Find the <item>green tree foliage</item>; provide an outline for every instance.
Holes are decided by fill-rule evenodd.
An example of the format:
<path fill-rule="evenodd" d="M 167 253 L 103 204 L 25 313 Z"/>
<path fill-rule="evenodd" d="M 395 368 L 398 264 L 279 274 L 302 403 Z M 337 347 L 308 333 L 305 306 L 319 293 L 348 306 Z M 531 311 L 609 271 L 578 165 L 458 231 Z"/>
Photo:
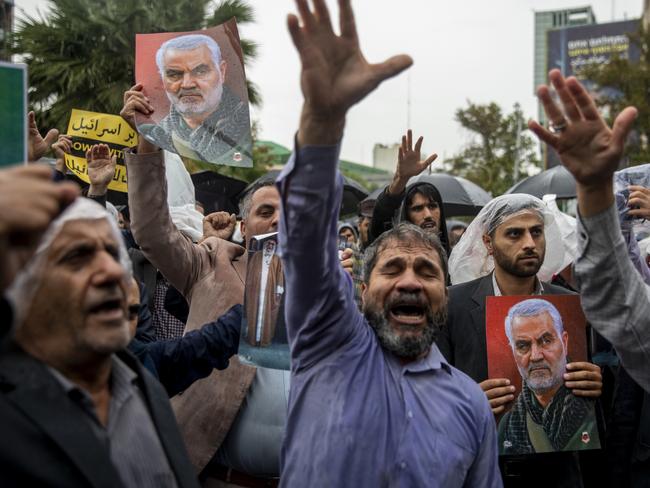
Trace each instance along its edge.
<path fill-rule="evenodd" d="M 527 176 L 530 169 L 542 166 L 535 152 L 535 144 L 527 129 L 526 121 L 519 105 L 515 104 L 511 113 L 505 115 L 501 108 L 494 102 L 484 105 L 468 102 L 467 108 L 459 108 L 455 114 L 455 120 L 473 135 L 470 143 L 458 154 L 444 161 L 443 167 L 450 173 L 470 180 L 496 196 L 500 195 L 515 183 L 514 176 L 514 163 L 518 152 L 519 170 L 519 178 Z M 517 150 L 517 137 L 519 133 L 519 147 Z"/>
<path fill-rule="evenodd" d="M 171 31 L 191 31 L 218 24 L 234 16 L 240 24 L 253 21 L 253 10 L 241 0 L 222 0 L 213 11 L 210 0 L 50 0 L 46 16 L 27 17 L 19 23 L 13 38 L 13 51 L 22 57 L 29 70 L 29 96 L 31 107 L 36 111 L 41 129 L 55 127 L 64 132 L 72 108 L 117 114 L 122 107 L 124 91 L 133 84 L 134 72 L 135 34 Z M 245 62 L 253 59 L 257 51 L 255 42 L 242 40 Z M 260 103 L 259 91 L 251 83 L 248 100 L 254 105 Z"/>
<path fill-rule="evenodd" d="M 606 64 L 592 64 L 582 69 L 578 74 L 580 78 L 588 79 L 597 85 L 591 89 L 598 93 L 596 100 L 607 120 L 611 124 L 620 111 L 627 106 L 635 106 L 638 111 L 638 116 L 634 126 L 634 130 L 628 141 L 625 151 L 629 164 L 634 165 L 650 162 L 650 31 L 641 30 L 636 34 L 630 36 L 630 41 L 640 49 L 640 58 L 637 62 L 615 56 Z"/>

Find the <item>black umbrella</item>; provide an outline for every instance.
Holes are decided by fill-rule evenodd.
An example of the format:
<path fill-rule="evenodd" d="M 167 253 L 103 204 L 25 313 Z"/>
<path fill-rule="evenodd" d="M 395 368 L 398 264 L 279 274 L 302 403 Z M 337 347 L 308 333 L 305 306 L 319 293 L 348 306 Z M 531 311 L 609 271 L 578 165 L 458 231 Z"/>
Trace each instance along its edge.
<path fill-rule="evenodd" d="M 547 194 L 556 194 L 558 199 L 576 198 L 576 183 L 574 178 L 568 170 L 563 166 L 559 165 L 535 175 L 528 177 L 512 186 L 506 193 L 522 193 L 532 195 L 540 199 Z"/>
<path fill-rule="evenodd" d="M 353 180 L 344 176 L 343 200 L 341 206 L 340 215 L 347 215 L 356 214 L 358 211 L 358 203 L 368 196 L 368 193 L 360 184 Z M 274 181 L 280 173 L 280 170 L 271 170 L 247 186 L 241 194 L 241 197 L 248 192 L 252 187 L 261 182 Z"/>
<path fill-rule="evenodd" d="M 238 196 L 246 186 L 246 182 L 211 171 L 206 170 L 192 174 L 191 178 L 195 188 L 195 199 L 204 205 L 206 214 L 217 211 L 223 211 L 238 214 Z"/>
<path fill-rule="evenodd" d="M 473 216 L 478 214 L 484 205 L 488 203 L 492 198 L 490 194 L 477 185 L 466 179 L 459 177 L 443 173 L 432 173 L 430 174 L 422 174 L 412 178 L 408 182 L 408 186 L 417 183 L 429 183 L 435 186 L 438 190 L 442 199 L 446 217 L 455 216 Z"/>

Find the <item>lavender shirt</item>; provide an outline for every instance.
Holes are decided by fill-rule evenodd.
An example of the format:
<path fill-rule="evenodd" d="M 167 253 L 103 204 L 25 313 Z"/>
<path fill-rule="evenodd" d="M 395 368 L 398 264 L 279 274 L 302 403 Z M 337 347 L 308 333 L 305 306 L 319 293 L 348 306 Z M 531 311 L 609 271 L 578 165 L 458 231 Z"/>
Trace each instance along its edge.
<path fill-rule="evenodd" d="M 382 349 L 373 331 L 356 307 L 352 281 L 338 263 L 336 229 L 342 193 L 342 179 L 337 170 L 339 146 L 303 147 L 288 163 L 278 179 L 282 200 L 282 211 L 279 240 L 286 280 L 286 317 L 292 364 L 287 426 L 281 457 L 281 485 L 285 487 L 364 487 L 405 486 L 422 487 L 502 487 L 497 460 L 498 452 L 494 419 L 485 396 L 474 381 L 447 363 L 434 344 L 427 358 L 404 365 L 392 354 Z"/>

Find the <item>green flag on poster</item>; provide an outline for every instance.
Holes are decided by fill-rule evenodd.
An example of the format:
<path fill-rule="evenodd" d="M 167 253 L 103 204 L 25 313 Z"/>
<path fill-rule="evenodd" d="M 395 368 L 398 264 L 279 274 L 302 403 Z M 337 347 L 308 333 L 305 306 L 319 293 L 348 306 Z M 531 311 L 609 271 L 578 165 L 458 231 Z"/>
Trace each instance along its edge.
<path fill-rule="evenodd" d="M 0 62 L 0 108 L 0 166 L 5 166 L 27 162 L 27 74 L 26 65 Z"/>

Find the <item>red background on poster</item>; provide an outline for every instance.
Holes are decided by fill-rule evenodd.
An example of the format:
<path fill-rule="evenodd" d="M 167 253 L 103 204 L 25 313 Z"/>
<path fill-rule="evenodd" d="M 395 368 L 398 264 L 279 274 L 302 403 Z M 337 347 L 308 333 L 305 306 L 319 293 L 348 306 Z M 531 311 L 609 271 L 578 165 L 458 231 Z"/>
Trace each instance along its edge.
<path fill-rule="evenodd" d="M 136 83 L 142 83 L 144 87 L 144 93 L 150 100 L 154 108 L 154 113 L 148 118 L 138 116 L 138 124 L 149 123 L 159 123 L 169 112 L 169 101 L 164 90 L 162 80 L 156 64 L 156 53 L 163 42 L 176 37 L 189 34 L 202 34 L 213 38 L 220 47 L 222 59 L 227 62 L 227 66 L 225 84 L 239 99 L 248 103 L 245 72 L 236 22 L 234 18 L 220 25 L 203 30 L 184 32 L 173 32 L 149 34 L 136 34 L 136 52 L 135 73 Z"/>
<path fill-rule="evenodd" d="M 518 302 L 532 298 L 543 299 L 552 303 L 558 310 L 562 318 L 564 329 L 568 334 L 568 362 L 587 361 L 586 320 L 580 304 L 579 295 L 537 295 L 535 296 L 491 296 L 486 299 L 486 334 L 488 358 L 488 375 L 490 379 L 507 378 L 516 388 L 515 399 L 521 390 L 521 377 L 513 357 L 512 349 L 505 334 L 505 319 L 510 308 Z"/>

